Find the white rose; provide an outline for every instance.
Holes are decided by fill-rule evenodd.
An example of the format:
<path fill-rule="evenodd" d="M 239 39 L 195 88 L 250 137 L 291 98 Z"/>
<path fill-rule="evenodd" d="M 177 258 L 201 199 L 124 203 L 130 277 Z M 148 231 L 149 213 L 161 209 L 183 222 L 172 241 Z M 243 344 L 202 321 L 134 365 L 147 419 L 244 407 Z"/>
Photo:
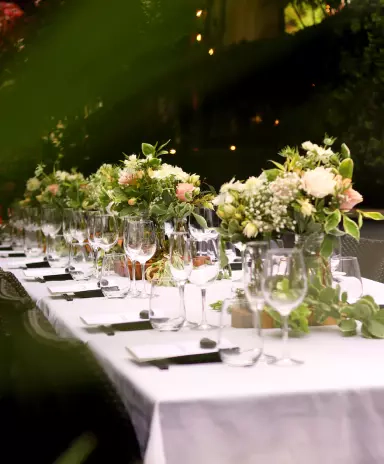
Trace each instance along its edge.
<path fill-rule="evenodd" d="M 41 182 L 35 177 L 28 179 L 26 186 L 28 191 L 34 191 L 39 189 L 41 184 Z"/>
<path fill-rule="evenodd" d="M 316 198 L 324 198 L 325 196 L 333 194 L 335 190 L 336 184 L 335 176 L 330 169 L 322 167 L 318 167 L 313 170 L 307 171 L 302 178 L 303 188 L 308 194 Z"/>
<path fill-rule="evenodd" d="M 249 222 L 245 227 L 243 231 L 243 234 L 248 238 L 252 238 L 257 236 L 258 232 L 257 226 L 251 222 Z"/>
<path fill-rule="evenodd" d="M 316 210 L 314 206 L 310 203 L 309 199 L 304 199 L 306 200 L 298 200 L 298 202 L 301 206 L 301 208 L 300 210 L 302 215 L 305 217 L 311 216 Z"/>
<path fill-rule="evenodd" d="M 224 193 L 220 193 L 212 202 L 214 205 L 218 206 L 226 204 L 230 204 L 234 201 L 234 197 L 228 192 Z"/>
<path fill-rule="evenodd" d="M 245 186 L 243 183 L 239 181 L 235 181 L 234 177 L 229 183 L 227 183 L 223 184 L 220 190 L 221 193 L 224 193 L 229 191 L 230 190 L 236 191 L 240 193 L 244 191 L 245 187 Z"/>
<path fill-rule="evenodd" d="M 313 151 L 314 147 L 314 144 L 312 142 L 308 141 L 307 141 L 303 143 L 302 144 L 302 148 L 307 151 Z"/>
<path fill-rule="evenodd" d="M 244 186 L 244 190 L 247 195 L 252 195 L 256 193 L 264 184 L 266 179 L 264 172 L 262 175 L 256 178 L 257 177 L 251 177 L 245 182 Z"/>

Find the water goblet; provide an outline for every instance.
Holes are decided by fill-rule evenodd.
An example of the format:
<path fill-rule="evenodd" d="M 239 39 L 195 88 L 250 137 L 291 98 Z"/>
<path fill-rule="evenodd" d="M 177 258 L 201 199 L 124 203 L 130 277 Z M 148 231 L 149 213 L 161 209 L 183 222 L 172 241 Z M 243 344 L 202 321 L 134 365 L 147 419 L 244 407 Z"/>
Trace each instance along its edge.
<path fill-rule="evenodd" d="M 343 257 L 339 255 L 338 261 L 333 270 L 333 277 L 334 285 L 339 285 L 342 292 L 346 292 L 348 296 L 348 302 L 351 304 L 355 303 L 363 295 L 363 286 L 359 263 L 357 257 L 347 256 Z"/>
<path fill-rule="evenodd" d="M 137 288 L 136 281 L 136 266 L 137 258 L 141 248 L 142 232 L 141 219 L 131 219 L 129 216 L 124 219 L 124 249 L 132 264 L 132 279 L 131 296 L 138 297 L 140 293 Z"/>
<path fill-rule="evenodd" d="M 154 255 L 156 251 L 157 243 L 157 239 L 155 227 L 153 221 L 149 220 L 143 220 L 140 222 L 141 232 L 141 236 L 140 241 L 141 245 L 136 256 L 136 260 L 141 264 L 142 284 L 142 290 L 140 294 L 140 298 L 149 298 L 150 294 L 146 290 L 146 283 L 145 266 L 146 262 L 150 260 Z"/>
<path fill-rule="evenodd" d="M 283 337 L 283 348 L 282 357 L 271 361 L 271 364 L 279 366 L 290 366 L 299 365 L 304 362 L 291 358 L 288 349 L 288 319 L 291 312 L 302 303 L 306 295 L 307 289 L 307 278 L 303 255 L 301 250 L 294 248 L 292 249 L 274 249 L 267 252 L 266 258 L 264 264 L 263 279 L 262 288 L 264 297 L 267 304 L 280 313 L 282 319 Z"/>
<path fill-rule="evenodd" d="M 216 327 L 207 322 L 206 315 L 206 291 L 207 287 L 216 280 L 220 270 L 220 260 L 217 252 L 218 248 L 217 240 L 211 239 L 198 239 L 200 240 L 191 239 L 192 270 L 189 277 L 189 281 L 197 286 L 201 289 L 202 305 L 202 320 L 195 330 L 209 330 Z"/>
<path fill-rule="evenodd" d="M 192 258 L 190 241 L 187 232 L 174 232 L 170 235 L 169 246 L 169 264 L 172 276 L 179 289 L 179 295 L 180 313 L 184 315 L 184 319 L 183 328 L 193 328 L 197 326 L 197 324 L 187 320 L 186 316 L 185 299 L 185 286 L 192 271 Z"/>
<path fill-rule="evenodd" d="M 117 298 L 124 298 L 129 294 L 130 288 L 130 283 L 129 270 L 127 262 L 127 256 L 123 253 L 112 253 L 104 255 L 102 266 L 100 280 L 100 287 L 103 295 L 110 299 Z"/>

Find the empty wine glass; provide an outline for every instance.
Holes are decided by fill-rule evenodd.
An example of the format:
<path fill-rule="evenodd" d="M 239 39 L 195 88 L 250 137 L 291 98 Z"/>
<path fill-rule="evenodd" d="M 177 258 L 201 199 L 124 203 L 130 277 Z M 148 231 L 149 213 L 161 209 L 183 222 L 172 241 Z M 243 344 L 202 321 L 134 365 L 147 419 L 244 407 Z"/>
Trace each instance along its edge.
<path fill-rule="evenodd" d="M 112 215 L 100 214 L 96 214 L 92 216 L 93 226 L 93 240 L 95 245 L 106 253 L 108 253 L 116 244 L 118 240 L 118 227 L 116 217 Z"/>
<path fill-rule="evenodd" d="M 331 270 L 332 274 L 336 271 L 337 271 L 342 253 L 341 238 L 339 237 L 334 237 L 333 240 L 333 249 L 332 254 L 330 259 L 331 265 Z"/>
<path fill-rule="evenodd" d="M 143 220 L 140 222 L 141 228 L 141 245 L 139 251 L 136 256 L 136 260 L 141 264 L 142 284 L 142 290 L 140 296 L 142 298 L 149 298 L 150 294 L 146 290 L 146 283 L 145 266 L 146 262 L 150 260 L 154 255 L 156 251 L 157 241 L 155 226 L 153 221 L 147 220 Z"/>
<path fill-rule="evenodd" d="M 348 256 L 346 257 L 338 257 L 338 262 L 333 271 L 333 279 L 335 284 L 340 286 L 342 292 L 346 292 L 348 296 L 348 302 L 352 304 L 356 302 L 362 296 L 363 292 L 363 286 L 358 259 L 355 257 Z"/>
<path fill-rule="evenodd" d="M 63 236 L 69 248 L 68 261 L 66 268 L 66 272 L 69 272 L 72 265 L 71 260 L 72 260 L 73 244 L 73 239 L 71 231 L 72 221 L 72 216 L 73 210 L 70 208 L 65 208 L 63 211 L 63 221 L 62 226 L 63 232 Z"/>
<path fill-rule="evenodd" d="M 54 237 L 50 239 L 49 244 L 47 251 L 48 262 L 52 268 L 65 268 L 68 262 L 69 252 L 68 245 L 63 235 L 59 234 Z"/>
<path fill-rule="evenodd" d="M 71 216 L 70 227 L 70 231 L 72 239 L 78 245 L 84 245 L 87 239 L 87 219 L 85 211 L 79 211 L 73 210 Z"/>
<path fill-rule="evenodd" d="M 93 254 L 91 249 L 89 246 L 75 245 L 73 248 L 72 265 L 69 271 L 70 274 L 74 280 L 89 280 L 93 275 Z"/>
<path fill-rule="evenodd" d="M 194 211 L 195 214 L 202 217 L 205 220 L 207 227 L 203 227 L 203 226 L 196 218 L 193 214 L 189 216 L 189 231 L 191 236 L 196 240 L 200 241 L 212 238 L 213 239 L 218 237 L 218 233 L 215 228 L 220 226 L 220 220 L 215 211 L 208 208 L 202 207 L 197 207 Z"/>
<path fill-rule="evenodd" d="M 262 286 L 264 275 L 264 264 L 267 252 L 270 246 L 269 242 L 263 241 L 255 241 L 247 243 L 244 255 L 243 267 L 244 287 L 245 295 L 249 303 L 251 310 L 255 312 L 259 322 L 257 324 L 260 342 L 263 340 L 262 327 L 262 315 L 264 308 L 264 298 Z M 261 349 L 261 355 L 259 360 L 267 363 L 276 359 L 274 357 L 263 353 Z"/>
<path fill-rule="evenodd" d="M 208 330 L 216 327 L 208 323 L 206 317 L 206 292 L 207 286 L 214 282 L 216 279 L 220 270 L 220 262 L 218 252 L 218 248 L 217 240 L 211 239 L 198 240 L 192 239 L 191 244 L 192 263 L 193 265 L 191 273 L 189 277 L 189 281 L 197 286 L 201 288 L 202 304 L 202 320 L 195 330 Z"/>
<path fill-rule="evenodd" d="M 136 280 L 136 264 L 138 255 L 140 251 L 141 245 L 142 232 L 141 221 L 140 219 L 132 219 L 128 217 L 124 219 L 124 249 L 132 264 L 132 279 L 131 296 L 136 297 L 141 293 L 137 290 Z"/>
<path fill-rule="evenodd" d="M 104 256 L 101 272 L 100 285 L 101 290 L 104 296 L 108 298 L 125 298 L 128 294 L 130 290 L 130 280 L 126 254 L 122 253 L 112 253 Z"/>
<path fill-rule="evenodd" d="M 101 214 L 99 211 L 92 211 L 88 213 L 87 230 L 87 234 L 88 242 L 92 249 L 94 256 L 94 274 L 97 279 L 98 277 L 98 251 L 99 247 L 95 236 L 95 217 Z"/>
<path fill-rule="evenodd" d="M 282 319 L 283 337 L 283 350 L 282 357 L 271 361 L 271 363 L 280 366 L 289 366 L 302 364 L 304 362 L 290 358 L 288 347 L 288 319 L 291 312 L 303 302 L 307 291 L 307 281 L 306 272 L 303 255 L 301 250 L 295 248 L 293 249 L 278 249 L 268 250 L 264 265 L 264 276 L 262 288 L 265 300 L 273 309 L 280 313 Z"/>
<path fill-rule="evenodd" d="M 185 286 L 192 271 L 192 258 L 190 241 L 186 232 L 175 232 L 170 235 L 169 250 L 169 263 L 172 276 L 179 289 L 180 313 L 183 314 L 184 318 L 183 328 L 193 328 L 197 326 L 197 324 L 187 320 L 186 316 L 185 299 Z"/>
<path fill-rule="evenodd" d="M 39 208 L 29 207 L 24 210 L 23 214 L 24 228 L 25 233 L 24 236 L 24 248 L 25 254 L 29 257 L 35 257 L 43 255 L 43 246 L 41 234 L 41 217 Z"/>
<path fill-rule="evenodd" d="M 51 207 L 43 207 L 41 213 L 41 229 L 46 239 L 46 256 L 48 260 L 48 254 L 49 242 L 54 239 L 59 232 L 62 226 L 62 217 L 61 212 L 57 208 Z"/>
<path fill-rule="evenodd" d="M 177 289 L 175 288 L 177 284 L 174 279 L 162 277 L 158 279 L 151 279 L 151 296 L 149 302 L 149 317 L 151 325 L 154 329 L 162 332 L 167 331 L 175 332 L 182 328 L 185 318 L 185 313 L 183 313 L 177 298 Z"/>

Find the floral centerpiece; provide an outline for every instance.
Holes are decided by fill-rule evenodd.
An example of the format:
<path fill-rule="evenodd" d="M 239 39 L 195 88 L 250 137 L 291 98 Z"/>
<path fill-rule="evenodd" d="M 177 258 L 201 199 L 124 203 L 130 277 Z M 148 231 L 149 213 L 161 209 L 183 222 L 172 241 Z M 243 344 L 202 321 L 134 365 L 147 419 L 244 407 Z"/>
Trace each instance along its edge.
<path fill-rule="evenodd" d="M 151 217 L 159 224 L 173 220 L 182 220 L 192 214 L 201 222 L 205 220 L 195 213 L 195 207 L 201 206 L 213 209 L 212 200 L 214 196 L 212 189 L 202 193 L 200 176 L 196 174 L 188 174 L 179 167 L 162 162 L 161 156 L 169 153 L 166 149 L 167 143 L 160 146 L 142 143 L 142 155 L 133 154 L 128 156 L 118 166 L 104 165 L 90 178 L 89 197 L 89 202 L 107 211 L 121 216 L 134 215 L 145 215 Z"/>
<path fill-rule="evenodd" d="M 265 171 L 258 177 L 251 177 L 244 182 L 232 180 L 221 187 L 219 196 L 215 198 L 214 203 L 217 207 L 217 213 L 223 221 L 219 230 L 225 239 L 236 241 L 245 241 L 257 238 L 271 238 L 290 232 L 301 235 L 310 235 L 316 233 L 325 234 L 322 246 L 322 256 L 331 255 L 334 238 L 348 233 L 358 241 L 364 216 L 375 220 L 383 220 L 384 216 L 379 213 L 356 210 L 358 222 L 353 221 L 348 213 L 358 204 L 363 201 L 363 197 L 353 188 L 352 181 L 354 164 L 347 146 L 342 143 L 340 153 L 332 149 L 335 139 L 326 136 L 323 147 L 308 141 L 302 144 L 302 151 L 297 148 L 286 147 L 280 154 L 284 159 L 284 163 L 273 161 L 274 168 Z M 341 224 L 344 230 L 338 229 Z"/>
<path fill-rule="evenodd" d="M 295 233 L 298 239 L 305 237 L 304 242 L 318 243 L 318 249 L 311 249 L 310 266 L 318 266 L 315 270 L 309 269 L 309 291 L 305 302 L 297 309 L 291 313 L 290 320 L 291 327 L 304 332 L 308 332 L 308 319 L 310 315 L 318 323 L 322 323 L 329 317 L 333 317 L 347 336 L 356 332 L 356 320 L 360 320 L 363 325 L 362 333 L 366 336 L 384 338 L 384 313 L 370 297 L 364 297 L 352 306 L 347 303 L 347 294 L 342 294 L 339 287 L 331 288 L 330 272 L 324 272 L 336 238 L 348 233 L 358 241 L 364 217 L 382 221 L 384 216 L 380 213 L 355 210 L 357 223 L 351 218 L 350 211 L 364 199 L 353 187 L 352 181 L 354 164 L 347 146 L 343 143 L 339 152 L 333 149 L 335 139 L 326 136 L 322 146 L 307 141 L 302 144 L 301 149 L 286 147 L 280 154 L 285 160 L 281 163 L 272 160 L 274 167 L 264 171 L 259 177 L 251 177 L 244 182 L 232 180 L 221 187 L 219 195 L 213 200 L 222 223 L 218 230 L 224 240 L 235 242 L 244 242 L 257 239 L 269 239 L 288 233 Z M 280 322 L 280 314 L 267 307 L 268 312 L 276 322 Z"/>
<path fill-rule="evenodd" d="M 62 208 L 68 207 L 78 209 L 80 209 L 87 205 L 86 201 L 88 184 L 83 175 L 75 170 L 68 172 L 54 169 L 52 173 L 48 174 L 44 172 L 45 166 L 39 163 L 35 171 L 35 176 L 27 180 L 24 198 L 20 203 L 22 207 L 31 206 L 36 207 L 50 205 Z"/>

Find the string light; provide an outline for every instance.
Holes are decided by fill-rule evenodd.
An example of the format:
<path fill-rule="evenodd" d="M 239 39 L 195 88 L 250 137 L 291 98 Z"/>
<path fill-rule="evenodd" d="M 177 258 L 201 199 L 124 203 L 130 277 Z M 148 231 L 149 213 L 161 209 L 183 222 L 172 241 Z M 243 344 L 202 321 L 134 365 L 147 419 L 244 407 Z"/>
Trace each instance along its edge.
<path fill-rule="evenodd" d="M 199 9 L 201 10 L 197 10 L 196 12 L 196 16 L 198 17 L 201 17 L 203 13 L 203 10 Z"/>
<path fill-rule="evenodd" d="M 259 115 L 257 115 L 252 118 L 250 119 L 257 124 L 263 123 L 262 122 L 263 120 L 261 116 Z"/>
<path fill-rule="evenodd" d="M 274 125 L 277 126 L 280 124 L 280 120 L 277 119 L 274 121 Z"/>
<path fill-rule="evenodd" d="M 196 39 L 199 43 L 202 39 L 202 34 L 198 34 L 196 37 Z"/>
<path fill-rule="evenodd" d="M 210 48 L 208 52 L 210 56 L 211 54 L 211 57 L 214 53 L 214 49 L 212 48 Z"/>
<path fill-rule="evenodd" d="M 230 148 L 231 151 L 235 151 L 237 147 L 235 145 L 231 145 Z"/>
<path fill-rule="evenodd" d="M 176 150 L 174 149 L 170 149 L 169 153 L 173 155 L 176 154 Z"/>

